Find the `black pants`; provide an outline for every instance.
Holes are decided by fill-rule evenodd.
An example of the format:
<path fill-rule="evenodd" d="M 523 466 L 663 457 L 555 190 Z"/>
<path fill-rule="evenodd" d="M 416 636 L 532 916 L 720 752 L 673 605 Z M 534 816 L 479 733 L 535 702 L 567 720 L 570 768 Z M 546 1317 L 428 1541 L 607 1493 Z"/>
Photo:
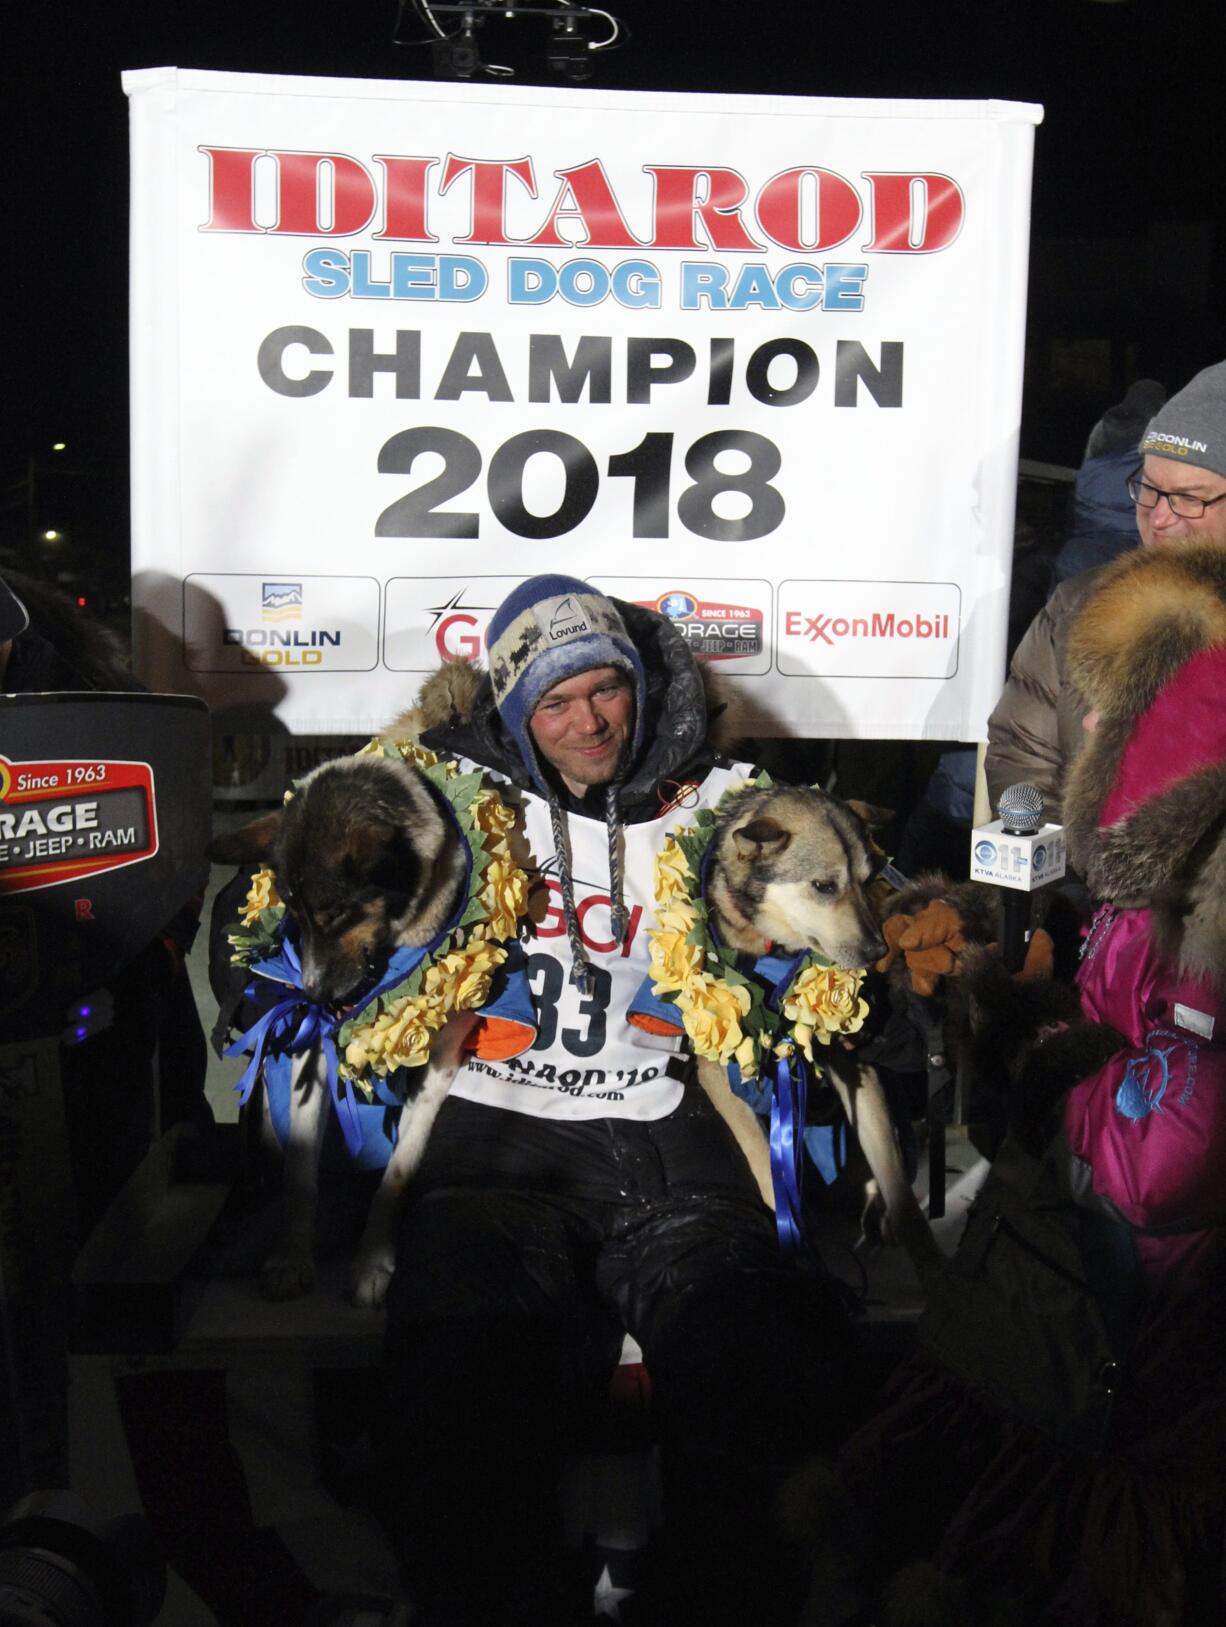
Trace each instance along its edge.
<path fill-rule="evenodd" d="M 830 1444 L 846 1407 L 855 1355 L 849 1324 L 830 1282 L 781 1259 L 774 1228 L 728 1130 L 695 1086 L 672 1116 L 657 1122 L 554 1123 L 452 1099 L 440 1114 L 405 1222 L 389 1304 L 386 1377 L 395 1516 L 410 1592 L 425 1602 L 447 1600 L 441 1621 L 533 1622 L 571 1619 L 560 1593 L 558 1468 L 607 1386 L 626 1329 L 639 1341 L 652 1383 L 653 1417 L 661 1447 L 665 1526 L 659 1571 L 662 1621 L 766 1624 L 788 1619 L 792 1588 L 772 1506 L 780 1481 L 797 1462 Z"/>

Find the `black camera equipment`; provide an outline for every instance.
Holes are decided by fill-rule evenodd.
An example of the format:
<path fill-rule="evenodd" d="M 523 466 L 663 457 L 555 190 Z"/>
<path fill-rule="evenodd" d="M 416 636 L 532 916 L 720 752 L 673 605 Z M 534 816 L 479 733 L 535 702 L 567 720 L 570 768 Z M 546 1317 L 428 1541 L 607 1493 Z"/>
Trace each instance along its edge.
<path fill-rule="evenodd" d="M 150 1627 L 161 1609 L 166 1589 L 166 1568 L 143 1515 L 135 1512 L 104 1521 L 97 1518 L 83 1501 L 68 1491 L 41 1491 L 29 1495 L 12 1508 L 0 1524 L 0 1622 L 6 1627 Z"/>
<path fill-rule="evenodd" d="M 539 0 L 535 3 L 513 0 L 401 0 L 392 42 L 401 45 L 430 44 L 435 77 L 468 80 L 479 74 L 513 77 L 514 69 L 482 60 L 477 34 L 494 17 L 508 23 L 522 18 L 547 18 L 551 29 L 544 56 L 550 69 L 575 83 L 592 78 L 594 54 L 623 44 L 629 32 L 616 16 L 601 8 L 565 0 Z M 410 38 L 404 32 L 407 15 L 414 16 L 425 32 Z"/>

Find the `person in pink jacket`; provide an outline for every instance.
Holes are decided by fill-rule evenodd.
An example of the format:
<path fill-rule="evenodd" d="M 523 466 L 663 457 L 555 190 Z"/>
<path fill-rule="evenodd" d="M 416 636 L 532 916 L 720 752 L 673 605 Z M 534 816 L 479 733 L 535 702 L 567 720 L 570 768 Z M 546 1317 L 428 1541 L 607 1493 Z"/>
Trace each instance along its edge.
<path fill-rule="evenodd" d="M 1129 1226 L 1150 1296 L 1159 1299 L 1220 1282 L 1226 1245 L 1226 708 L 1226 558 L 1212 545 L 1185 542 L 1133 556 L 1100 587 L 1075 626 L 1070 652 L 1083 690 L 1091 700 L 1089 741 L 1070 783 L 1065 824 L 1093 894 L 1104 901 L 1087 935 L 1078 982 L 1083 1016 L 1115 1030 L 1126 1042 L 1100 1069 L 1074 1085 L 1063 1102 L 1062 1125 L 1072 1158 L 1098 1204 Z"/>
<path fill-rule="evenodd" d="M 884 1590 L 866 1585 L 850 1614 L 811 1618 L 884 1627 L 1024 1622 L 1031 1627 L 1192 1627 L 1226 1618 L 1226 550 L 1193 538 L 1129 554 L 1109 566 L 1070 633 L 1070 671 L 1090 706 L 1086 742 L 1069 779 L 1064 815 L 1070 854 L 1100 906 L 1087 930 L 1076 990 L 1011 980 L 993 955 L 963 966 L 981 1015 L 993 1001 L 997 1067 L 1011 1048 L 1013 1125 L 971 1210 L 956 1252 L 929 1280 L 916 1354 L 903 1365 L 882 1408 L 844 1447 L 837 1486 L 871 1538 L 861 1577 L 891 1576 Z M 814 1546 L 829 1575 L 830 1549 Z"/>

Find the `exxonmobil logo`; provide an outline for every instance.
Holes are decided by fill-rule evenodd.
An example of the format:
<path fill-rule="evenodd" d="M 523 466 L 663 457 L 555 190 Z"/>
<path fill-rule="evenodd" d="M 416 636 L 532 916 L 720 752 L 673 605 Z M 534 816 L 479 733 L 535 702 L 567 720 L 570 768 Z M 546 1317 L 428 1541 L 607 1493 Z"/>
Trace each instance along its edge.
<path fill-rule="evenodd" d="M 912 615 L 875 611 L 867 616 L 828 615 L 819 612 L 809 616 L 797 611 L 788 611 L 784 617 L 786 636 L 803 638 L 833 646 L 839 640 L 848 638 L 883 639 L 948 639 L 950 635 L 950 620 L 948 614 L 924 615 L 918 612 Z"/>
<path fill-rule="evenodd" d="M 794 581 L 780 583 L 776 627 L 777 667 L 784 675 L 948 678 L 957 671 L 961 615 L 961 592 L 956 582 L 838 580 Z"/>

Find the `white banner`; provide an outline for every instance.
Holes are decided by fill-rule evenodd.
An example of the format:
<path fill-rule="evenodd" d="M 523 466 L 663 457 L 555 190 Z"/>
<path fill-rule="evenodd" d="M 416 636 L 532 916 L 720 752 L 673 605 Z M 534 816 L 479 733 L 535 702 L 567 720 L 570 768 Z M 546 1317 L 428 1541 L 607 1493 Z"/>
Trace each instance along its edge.
<path fill-rule="evenodd" d="M 981 739 L 1002 680 L 1020 409 L 1032 138 L 1042 110 L 1030 105 L 629 94 L 555 88 L 281 78 L 165 69 L 125 73 L 132 128 L 133 573 L 138 664 L 155 688 L 205 694 L 224 728 L 284 727 L 299 733 L 364 732 L 400 712 L 444 653 L 477 657 L 490 613 L 517 580 L 548 569 L 586 577 L 613 595 L 660 607 L 732 682 L 745 732 L 826 737 Z"/>

